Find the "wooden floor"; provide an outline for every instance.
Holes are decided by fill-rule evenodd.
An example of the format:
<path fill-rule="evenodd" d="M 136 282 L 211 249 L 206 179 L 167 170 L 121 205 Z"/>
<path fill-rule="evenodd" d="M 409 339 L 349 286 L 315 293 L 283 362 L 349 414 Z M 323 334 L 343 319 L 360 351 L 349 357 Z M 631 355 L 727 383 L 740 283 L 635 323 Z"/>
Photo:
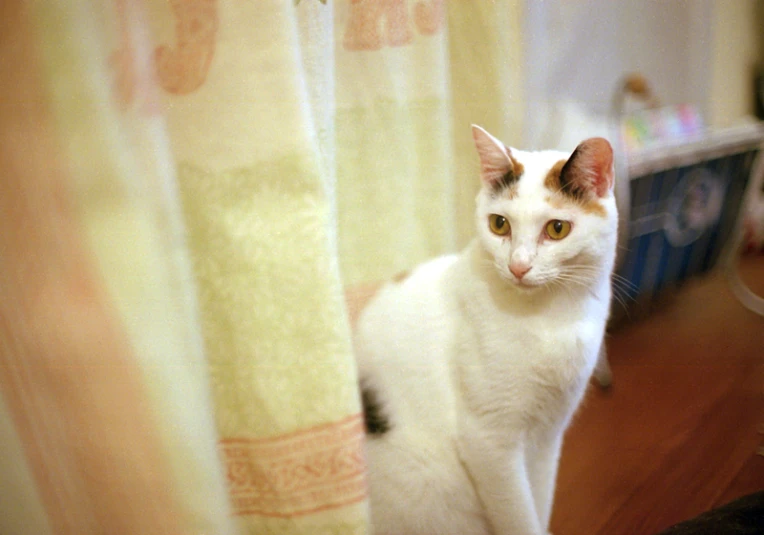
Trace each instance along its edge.
<path fill-rule="evenodd" d="M 744 309 L 734 298 L 724 280 L 718 275 L 688 284 L 667 303 L 644 319 L 617 328 L 608 342 L 615 383 L 608 393 L 593 387 L 568 434 L 563 453 L 551 530 L 556 535 L 629 535 L 654 534 L 671 525 L 747 493 L 764 489 L 764 456 L 756 453 L 764 441 L 764 319 Z M 741 271 L 743 277 L 759 295 L 764 295 L 764 256 L 745 258 Z"/>

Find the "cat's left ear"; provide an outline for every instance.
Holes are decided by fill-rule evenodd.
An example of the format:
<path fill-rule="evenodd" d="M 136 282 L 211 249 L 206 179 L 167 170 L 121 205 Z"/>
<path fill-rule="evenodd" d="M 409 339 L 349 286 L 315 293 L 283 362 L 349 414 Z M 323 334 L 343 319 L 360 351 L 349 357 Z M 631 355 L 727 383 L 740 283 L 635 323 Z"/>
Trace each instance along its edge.
<path fill-rule="evenodd" d="M 579 144 L 560 172 L 560 181 L 563 189 L 576 196 L 585 196 L 592 193 L 601 198 L 607 196 L 614 186 L 614 157 L 612 148 L 609 142 L 603 138 L 596 137 L 588 139 Z"/>
<path fill-rule="evenodd" d="M 500 141 L 479 126 L 472 124 L 472 133 L 476 148 L 480 159 L 481 169 L 481 181 L 487 186 L 492 187 L 499 183 L 506 175 L 514 173 L 514 165 L 508 148 Z"/>

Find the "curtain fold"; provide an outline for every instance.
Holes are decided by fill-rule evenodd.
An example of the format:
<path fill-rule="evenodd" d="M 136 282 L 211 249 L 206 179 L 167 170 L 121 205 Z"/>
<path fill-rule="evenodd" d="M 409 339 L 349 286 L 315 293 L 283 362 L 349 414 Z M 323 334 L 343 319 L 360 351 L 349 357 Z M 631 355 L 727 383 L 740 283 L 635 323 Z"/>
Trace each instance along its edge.
<path fill-rule="evenodd" d="M 3 251 L 16 256 L 0 265 L 0 394 L 0 430 L 7 454 L 0 464 L 4 483 L 0 505 L 2 533 L 249 533 L 362 534 L 368 531 L 363 428 L 343 287 L 385 279 L 435 255 L 456 250 L 471 236 L 473 199 L 478 183 L 469 125 L 477 121 L 512 143 L 522 134 L 519 0 L 473 3 L 432 0 L 316 0 L 239 2 L 235 0 L 84 0 L 54 5 L 36 0 L 18 12 L 4 6 L 5 24 L 27 21 L 12 32 L 0 33 L 0 52 L 14 55 L 24 40 L 26 59 L 2 63 L 8 77 L 25 75 L 37 101 L 6 85 L 0 110 L 4 139 L 0 162 L 10 176 L 0 200 L 8 205 Z M 9 209 L 19 198 L 35 200 L 27 212 Z M 46 380 L 19 382 L 19 369 Z M 36 106 L 47 114 L 18 114 L 24 106 Z M 29 311 L 10 304 L 32 302 Z"/>
<path fill-rule="evenodd" d="M 172 164 L 156 99 L 152 102 L 152 77 L 144 27 L 137 4 L 82 1 L 52 5 L 40 1 L 5 5 L 3 20 L 3 140 L 3 238 L 0 385 L 4 423 L 13 422 L 13 427 L 2 429 L 18 458 L 8 460 L 19 467 L 0 501 L 14 508 L 10 527 L 4 514 L 2 533 L 46 532 L 43 523 L 54 533 L 233 533 L 217 451 L 200 337 L 195 319 L 192 281 L 182 238 Z M 20 495 L 32 499 L 32 492 L 6 495 L 9 490 L 33 480 L 44 517 L 33 503 L 17 503 Z"/>
<path fill-rule="evenodd" d="M 451 218 L 453 202 L 453 181 L 448 54 L 448 36 L 445 3 L 441 1 L 360 0 L 356 1 L 341 0 L 334 3 L 335 17 L 337 191 L 340 260 L 345 283 L 353 284 L 386 278 L 430 257 L 453 249 L 455 245 L 454 225 Z"/>
<path fill-rule="evenodd" d="M 176 162 L 189 246 L 200 297 L 201 327 L 205 339 L 220 449 L 228 479 L 228 490 L 235 518 L 245 533 L 364 533 L 366 525 L 366 491 L 362 446 L 363 434 L 355 376 L 333 236 L 333 131 L 332 6 L 312 0 L 296 4 L 277 0 L 249 2 L 207 1 L 150 2 L 152 32 L 158 45 L 159 77 Z M 173 76 L 164 78 L 162 68 Z"/>
<path fill-rule="evenodd" d="M 453 181 L 455 190 L 454 220 L 458 247 L 464 247 L 474 234 L 474 200 L 480 185 L 477 177 L 478 161 L 469 125 L 476 123 L 487 129 L 512 147 L 523 148 L 525 139 L 524 129 L 525 99 L 524 87 L 525 71 L 522 9 L 524 2 L 517 0 L 496 0 L 491 2 L 448 2 L 449 58 L 452 97 L 450 115 L 453 122 L 453 150 L 450 156 L 454 163 Z"/>

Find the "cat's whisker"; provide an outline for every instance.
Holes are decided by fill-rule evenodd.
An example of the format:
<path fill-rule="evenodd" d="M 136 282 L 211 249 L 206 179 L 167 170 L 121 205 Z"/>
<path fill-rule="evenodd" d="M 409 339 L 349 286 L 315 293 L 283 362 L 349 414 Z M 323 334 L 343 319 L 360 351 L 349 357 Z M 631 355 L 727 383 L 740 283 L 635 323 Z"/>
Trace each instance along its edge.
<path fill-rule="evenodd" d="M 624 284 L 636 290 L 638 287 L 628 279 L 626 277 L 622 276 L 617 273 L 614 272 L 612 275 L 612 279 L 619 282 Z"/>
<path fill-rule="evenodd" d="M 628 308 L 628 303 L 636 301 L 635 295 L 639 287 L 624 277 L 614 273 L 612 279 L 611 278 L 613 289 L 613 296 L 624 308 Z"/>
<path fill-rule="evenodd" d="M 561 271 L 557 278 L 578 284 L 589 285 L 597 281 L 596 272 L 583 270 L 569 269 L 570 270 Z"/>
<path fill-rule="evenodd" d="M 613 290 L 613 295 L 618 298 L 624 301 L 632 302 L 636 301 L 636 297 L 637 293 L 621 287 L 615 287 Z"/>
<path fill-rule="evenodd" d="M 626 298 L 633 301 L 635 299 L 634 295 L 636 294 L 635 289 L 629 286 L 622 286 L 619 284 L 613 284 L 613 291 L 614 295 L 621 297 Z"/>
<path fill-rule="evenodd" d="M 624 307 L 628 307 L 628 302 L 634 302 L 633 293 L 637 290 L 637 286 L 623 276 L 613 273 L 611 278 L 612 298 Z M 590 266 L 580 265 L 568 266 L 568 273 L 563 278 L 572 284 L 581 284 L 583 279 L 587 279 L 590 281 L 596 281 L 600 274 L 596 268 Z"/>
<path fill-rule="evenodd" d="M 613 291 L 613 299 L 621 305 L 624 309 L 628 310 L 631 304 L 636 302 L 636 297 L 632 293 L 622 289 L 618 289 Z"/>
<path fill-rule="evenodd" d="M 625 299 L 621 296 L 614 293 L 613 295 L 613 299 L 620 305 L 625 309 L 627 309 L 628 305 Z"/>

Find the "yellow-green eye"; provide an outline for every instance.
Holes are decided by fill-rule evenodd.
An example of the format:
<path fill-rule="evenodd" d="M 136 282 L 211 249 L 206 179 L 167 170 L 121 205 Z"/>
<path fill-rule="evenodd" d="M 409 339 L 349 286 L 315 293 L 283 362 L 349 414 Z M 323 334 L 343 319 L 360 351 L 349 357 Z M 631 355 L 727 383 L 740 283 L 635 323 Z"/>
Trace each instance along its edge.
<path fill-rule="evenodd" d="M 569 234 L 571 230 L 571 226 L 570 222 L 566 221 L 558 220 L 552 220 L 547 223 L 546 228 L 546 233 L 549 238 L 553 240 L 560 240 L 564 238 Z"/>
<path fill-rule="evenodd" d="M 489 218 L 489 225 L 492 232 L 500 236 L 504 236 L 510 233 L 510 227 L 509 223 L 505 217 L 496 214 L 492 214 Z"/>

